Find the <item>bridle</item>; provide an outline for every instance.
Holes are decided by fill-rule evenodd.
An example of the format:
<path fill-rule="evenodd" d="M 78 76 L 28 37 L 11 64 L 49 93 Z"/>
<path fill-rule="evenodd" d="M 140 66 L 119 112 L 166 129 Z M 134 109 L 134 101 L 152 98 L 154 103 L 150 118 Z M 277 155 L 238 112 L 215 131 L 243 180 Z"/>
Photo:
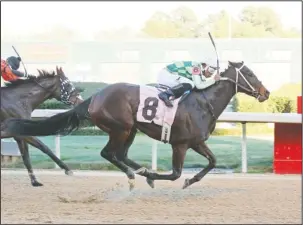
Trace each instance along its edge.
<path fill-rule="evenodd" d="M 244 66 L 244 62 L 243 65 L 239 68 L 236 67 L 231 65 L 236 71 L 236 81 L 233 80 L 233 79 L 226 77 L 221 77 L 220 80 L 227 80 L 232 82 L 235 84 L 236 94 L 238 91 L 238 86 L 243 89 L 249 93 L 254 97 L 257 99 L 261 96 L 259 92 L 260 91 L 255 90 L 255 89 L 251 84 L 245 77 L 242 73 L 241 71 L 245 65 Z M 243 78 L 246 83 L 250 88 L 251 89 L 249 89 L 245 87 L 239 83 L 239 75 Z"/>
<path fill-rule="evenodd" d="M 69 100 L 70 97 L 72 92 L 76 89 L 75 88 L 70 82 L 72 88 L 71 89 L 70 91 L 67 91 L 65 87 L 65 84 L 68 83 L 69 80 L 67 79 L 62 79 L 61 75 L 60 77 L 60 99 L 58 100 L 67 105 L 73 105 L 74 103 Z M 53 92 L 54 91 L 50 91 L 49 88 L 47 88 L 42 85 L 35 79 L 33 79 L 34 82 L 43 89 L 52 94 Z"/>
<path fill-rule="evenodd" d="M 75 90 L 75 89 L 74 85 L 71 82 L 70 83 L 68 78 L 64 76 L 65 78 L 64 80 L 59 74 L 60 80 L 60 96 L 59 101 L 67 105 L 73 105 L 74 103 L 69 100 L 69 99 L 71 95 Z M 25 66 L 19 54 L 14 46 L 12 46 L 13 49 L 19 58 L 23 65 L 26 76 L 28 77 L 28 74 Z M 51 91 L 47 88 L 46 88 L 42 85 L 35 79 L 33 79 L 34 82 L 43 89 L 47 91 L 48 93 L 53 94 L 53 91 Z M 67 91 L 65 85 L 67 83 L 69 83 L 71 86 L 71 90 Z M 6 59 L 7 64 L 11 67 L 11 66 Z"/>
<path fill-rule="evenodd" d="M 236 71 L 236 81 L 228 77 L 220 77 L 220 80 L 225 80 L 233 82 L 235 84 L 236 94 L 238 91 L 238 86 L 250 93 L 251 93 L 251 95 L 257 99 L 261 96 L 259 92 L 255 90 L 255 89 L 249 82 L 242 73 L 241 71 L 245 65 L 244 66 L 244 62 L 243 64 L 240 68 L 234 67 L 236 66 L 231 65 Z M 213 118 L 216 119 L 214 112 L 214 108 L 213 107 L 206 97 L 203 91 L 202 90 L 202 94 L 204 98 L 205 98 L 209 108 L 209 112 L 210 111 Z M 249 89 L 245 87 L 239 83 L 239 75 L 241 76 L 250 88 L 251 89 Z"/>

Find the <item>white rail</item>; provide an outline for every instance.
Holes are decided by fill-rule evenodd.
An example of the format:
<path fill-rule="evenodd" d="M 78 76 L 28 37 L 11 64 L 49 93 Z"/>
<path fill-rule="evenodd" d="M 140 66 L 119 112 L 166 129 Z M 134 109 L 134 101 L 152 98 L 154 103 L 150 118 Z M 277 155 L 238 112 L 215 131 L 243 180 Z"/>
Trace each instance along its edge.
<path fill-rule="evenodd" d="M 247 150 L 246 123 L 297 123 L 302 124 L 302 119 L 301 114 L 291 113 L 253 113 L 227 112 L 223 112 L 219 118 L 218 117 L 218 122 L 240 122 L 242 125 L 242 173 L 247 173 Z M 34 110 L 32 114 L 32 118 L 40 118 L 49 117 L 68 110 Z M 152 146 L 152 169 L 157 171 L 157 145 L 158 141 L 154 140 Z M 55 141 L 55 150 L 56 156 L 60 158 L 60 136 L 56 136 Z"/>
<path fill-rule="evenodd" d="M 234 112 L 223 112 L 218 119 L 218 122 L 241 122 L 248 123 L 246 122 L 253 123 L 302 123 L 302 118 L 301 114 L 293 113 L 254 113 Z M 49 117 L 55 115 L 59 113 L 65 112 L 68 110 L 45 110 L 41 109 L 43 110 L 34 110 L 32 114 L 32 117 L 36 117 L 40 118 L 45 117 Z"/>

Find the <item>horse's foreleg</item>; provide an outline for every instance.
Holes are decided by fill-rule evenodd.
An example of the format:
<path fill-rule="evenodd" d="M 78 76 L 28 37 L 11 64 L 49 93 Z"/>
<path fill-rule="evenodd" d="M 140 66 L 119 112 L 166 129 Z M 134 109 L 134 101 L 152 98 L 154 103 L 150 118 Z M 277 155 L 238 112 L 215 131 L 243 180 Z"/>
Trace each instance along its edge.
<path fill-rule="evenodd" d="M 216 159 L 214 155 L 207 146 L 204 141 L 201 141 L 195 148 L 191 148 L 199 154 L 203 156 L 208 159 L 209 163 L 203 170 L 196 174 L 193 178 L 189 179 L 186 179 L 184 185 L 183 184 L 183 189 L 191 185 L 196 182 L 200 181 L 207 173 L 215 167 L 216 163 Z"/>
<path fill-rule="evenodd" d="M 172 180 L 172 181 L 177 179 L 181 176 L 183 165 L 186 149 L 187 151 L 187 146 L 180 145 L 178 146 L 174 146 L 173 149 L 173 170 L 172 174 L 164 175 L 166 174 L 160 174 L 153 172 L 149 171 L 147 168 L 143 167 L 137 163 L 127 157 L 129 147 L 130 147 L 134 140 L 137 130 L 133 129 L 124 145 L 124 152 L 117 156 L 128 166 L 135 170 L 134 172 L 139 175 L 146 177 L 147 183 L 148 183 L 150 187 L 154 188 L 154 180 L 158 179 L 161 180 Z"/>
<path fill-rule="evenodd" d="M 60 168 L 65 170 L 65 174 L 70 175 L 74 174 L 72 172 L 65 163 L 56 156 L 48 147 L 37 138 L 35 137 L 25 137 L 24 140 L 28 143 L 34 147 L 38 148 L 40 150 L 51 158 Z"/>
<path fill-rule="evenodd" d="M 172 173 L 170 174 L 159 174 L 154 172 L 144 171 L 144 174 L 140 174 L 147 177 L 147 181 L 148 183 L 154 180 L 169 180 L 173 181 L 177 179 L 181 176 L 184 162 L 185 157 L 188 146 L 187 144 L 177 144 L 179 145 L 174 145 L 172 146 L 173 150 L 172 161 L 172 168 L 173 166 Z"/>
<path fill-rule="evenodd" d="M 16 138 L 14 138 L 16 141 L 18 145 L 19 149 L 21 153 L 24 164 L 28 171 L 29 176 L 31 181 L 32 186 L 36 187 L 41 186 L 44 184 L 39 183 L 36 178 L 33 172 L 32 166 L 30 160 L 29 152 L 28 149 L 28 145 L 24 140 Z"/>

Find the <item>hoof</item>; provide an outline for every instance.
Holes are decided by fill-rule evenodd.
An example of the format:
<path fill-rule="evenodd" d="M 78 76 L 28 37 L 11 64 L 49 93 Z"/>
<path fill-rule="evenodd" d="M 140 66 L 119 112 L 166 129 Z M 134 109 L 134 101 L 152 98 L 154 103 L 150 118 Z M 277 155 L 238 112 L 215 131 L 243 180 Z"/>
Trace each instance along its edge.
<path fill-rule="evenodd" d="M 129 186 L 129 190 L 132 191 L 134 189 L 135 185 L 135 179 L 130 179 L 128 180 Z"/>
<path fill-rule="evenodd" d="M 151 188 L 154 188 L 155 187 L 154 182 L 154 180 L 147 178 L 146 179 L 146 180 L 148 184 Z"/>
<path fill-rule="evenodd" d="M 73 175 L 73 172 L 70 170 L 66 170 L 65 173 L 66 175 L 71 176 Z"/>
<path fill-rule="evenodd" d="M 38 187 L 43 186 L 43 184 L 38 182 L 39 181 L 32 181 L 31 183 L 33 187 Z"/>
<path fill-rule="evenodd" d="M 184 189 L 188 187 L 189 185 L 190 187 L 190 179 L 185 179 L 184 185 L 183 185 L 182 189 Z"/>

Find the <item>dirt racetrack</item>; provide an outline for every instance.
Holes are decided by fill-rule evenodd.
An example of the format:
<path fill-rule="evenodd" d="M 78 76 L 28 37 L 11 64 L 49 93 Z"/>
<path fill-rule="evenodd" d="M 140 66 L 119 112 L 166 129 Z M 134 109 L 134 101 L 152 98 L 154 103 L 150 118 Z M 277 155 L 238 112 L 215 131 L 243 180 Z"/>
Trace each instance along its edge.
<path fill-rule="evenodd" d="M 40 173 L 36 172 L 37 178 L 45 186 L 36 188 L 30 186 L 28 177 L 26 173 L 13 173 L 13 171 L 1 171 L 1 223 L 112 223 L 236 223 L 240 224 L 247 223 L 301 223 L 301 176 L 255 175 L 208 175 L 200 182 L 184 190 L 181 189 L 185 177 L 173 182 L 163 181 L 155 181 L 156 189 L 151 189 L 140 176 L 136 176 L 136 189 L 129 193 L 127 180 L 126 176 L 103 176 L 87 175 L 76 172 L 74 176 L 61 175 L 62 171 L 51 174 Z"/>

